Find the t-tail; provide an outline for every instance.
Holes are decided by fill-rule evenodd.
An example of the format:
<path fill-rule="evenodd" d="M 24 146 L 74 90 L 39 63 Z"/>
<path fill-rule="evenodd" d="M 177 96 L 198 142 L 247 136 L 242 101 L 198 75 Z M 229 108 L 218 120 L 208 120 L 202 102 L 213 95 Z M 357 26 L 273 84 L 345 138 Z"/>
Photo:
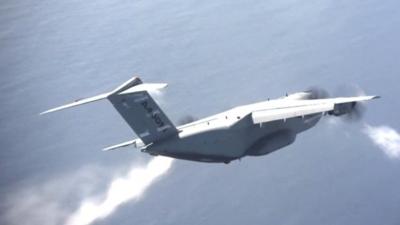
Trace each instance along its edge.
<path fill-rule="evenodd" d="M 139 77 L 134 77 L 112 91 L 88 98 L 77 100 L 75 102 L 51 109 L 41 113 L 41 115 L 85 104 L 104 99 L 108 99 L 128 124 L 134 131 L 141 140 L 134 140 L 115 145 L 104 149 L 105 150 L 109 150 L 130 145 L 135 145 L 135 147 L 142 147 L 175 135 L 177 135 L 178 131 L 174 125 L 161 109 L 150 95 L 149 91 L 165 88 L 168 85 L 164 83 L 143 83 Z"/>

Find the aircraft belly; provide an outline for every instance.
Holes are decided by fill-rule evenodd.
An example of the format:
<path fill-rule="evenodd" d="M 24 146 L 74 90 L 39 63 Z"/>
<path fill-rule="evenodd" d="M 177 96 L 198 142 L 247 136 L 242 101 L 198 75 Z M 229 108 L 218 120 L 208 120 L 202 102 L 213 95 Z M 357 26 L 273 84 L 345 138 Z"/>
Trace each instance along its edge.
<path fill-rule="evenodd" d="M 240 130 L 233 130 L 221 129 L 197 134 L 183 138 L 179 138 L 151 147 L 151 151 L 161 154 L 179 158 L 189 158 L 196 161 L 219 161 L 217 162 L 236 159 L 242 157 L 245 153 L 247 145 L 245 145 L 246 141 L 243 141 L 243 135 Z"/>
<path fill-rule="evenodd" d="M 291 144 L 295 141 L 297 134 L 306 130 L 314 126 L 318 122 L 322 115 L 312 115 L 314 116 L 300 117 L 292 118 L 285 121 L 283 120 L 269 122 L 261 125 L 254 125 L 256 126 L 253 130 L 253 136 L 254 138 L 247 149 L 246 154 L 254 156 L 267 154 L 287 146 Z M 259 129 L 258 132 L 256 127 Z"/>
<path fill-rule="evenodd" d="M 266 154 L 284 147 L 293 143 L 297 134 L 314 126 L 318 121 L 321 116 L 309 116 L 304 118 L 292 118 L 285 121 L 281 120 L 261 124 L 254 124 L 248 119 L 243 118 L 243 121 L 230 128 L 218 129 L 212 130 L 183 137 L 176 136 L 176 138 L 168 139 L 150 146 L 146 151 L 150 153 L 164 155 L 176 158 L 186 159 L 195 161 L 212 162 L 221 162 L 230 161 L 234 159 L 240 158 L 246 155 L 261 155 Z"/>
<path fill-rule="evenodd" d="M 192 138 L 188 138 L 187 141 L 183 141 L 178 151 L 183 152 L 190 152 L 194 154 L 204 155 L 209 156 L 217 156 L 234 158 L 241 157 L 244 151 L 244 147 L 240 140 L 240 135 L 235 132 L 229 131 L 223 132 L 217 132 L 210 134 L 199 135 Z"/>

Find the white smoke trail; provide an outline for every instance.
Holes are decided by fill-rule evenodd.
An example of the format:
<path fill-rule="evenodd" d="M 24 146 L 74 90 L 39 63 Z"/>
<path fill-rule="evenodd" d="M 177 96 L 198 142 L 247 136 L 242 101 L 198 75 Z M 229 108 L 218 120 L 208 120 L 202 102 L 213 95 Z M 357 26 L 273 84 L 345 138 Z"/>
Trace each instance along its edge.
<path fill-rule="evenodd" d="M 167 172 L 172 165 L 173 159 L 165 157 L 156 157 L 150 161 L 145 168 L 132 168 L 126 176 L 122 178 L 118 178 L 112 181 L 106 194 L 105 198 L 101 201 L 89 200 L 91 199 L 84 200 L 78 210 L 67 219 L 66 225 L 85 225 L 90 224 L 96 220 L 104 218 L 108 216 L 117 209 L 118 206 L 130 200 L 140 197 L 145 190 L 159 177 Z"/>
<path fill-rule="evenodd" d="M 42 181 L 39 184 L 35 182 L 27 182 L 27 184 L 20 187 L 16 187 L 7 194 L 6 198 L 1 201 L 1 205 L 4 210 L 0 210 L 0 224 L 19 225 L 23 224 L 38 225 L 53 225 L 62 224 L 70 213 L 71 209 L 69 204 L 85 196 L 91 195 L 97 191 L 98 187 L 103 185 L 103 180 L 109 180 L 110 176 L 105 169 L 96 165 L 91 165 L 82 167 L 72 173 L 59 174 L 51 179 Z M 104 175 L 100 178 L 99 174 Z"/>
<path fill-rule="evenodd" d="M 389 158 L 400 159 L 400 134 L 394 129 L 388 126 L 375 126 L 365 125 L 364 131 L 373 142 L 376 145 L 386 154 Z"/>

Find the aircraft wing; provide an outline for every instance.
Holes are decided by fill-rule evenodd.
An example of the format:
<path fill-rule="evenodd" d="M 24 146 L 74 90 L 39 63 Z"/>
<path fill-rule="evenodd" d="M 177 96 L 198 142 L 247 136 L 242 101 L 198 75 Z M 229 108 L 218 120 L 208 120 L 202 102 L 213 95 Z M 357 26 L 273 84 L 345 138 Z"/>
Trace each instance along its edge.
<path fill-rule="evenodd" d="M 284 102 L 280 105 L 276 107 L 257 110 L 252 112 L 252 119 L 254 124 L 264 123 L 279 120 L 284 120 L 296 117 L 300 117 L 320 113 L 326 113 L 330 112 L 335 115 L 339 115 L 344 114 L 356 104 L 354 103 L 366 101 L 373 99 L 379 98 L 379 96 L 362 96 L 360 97 L 347 97 L 326 99 L 310 100 L 295 100 L 287 101 L 287 104 Z"/>

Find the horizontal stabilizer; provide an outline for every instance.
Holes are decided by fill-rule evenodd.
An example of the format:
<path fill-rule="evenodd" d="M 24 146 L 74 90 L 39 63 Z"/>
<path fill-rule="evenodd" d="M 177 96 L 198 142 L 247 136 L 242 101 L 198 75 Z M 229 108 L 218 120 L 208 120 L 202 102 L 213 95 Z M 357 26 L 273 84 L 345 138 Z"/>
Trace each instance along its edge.
<path fill-rule="evenodd" d="M 117 149 L 122 147 L 126 147 L 132 145 L 134 145 L 134 147 L 137 147 L 136 142 L 136 140 L 133 140 L 125 142 L 119 144 L 107 147 L 102 150 L 104 151 L 108 151 Z"/>
<path fill-rule="evenodd" d="M 96 101 L 104 99 L 108 97 L 109 93 L 105 93 L 93 97 L 81 99 L 71 103 L 61 106 L 45 111 L 39 114 L 41 115 L 57 111 L 72 107 L 78 106 L 84 104 L 85 104 Z"/>
<path fill-rule="evenodd" d="M 130 79 L 122 84 L 112 91 L 111 92 L 110 94 L 115 94 L 120 93 L 128 89 L 137 85 L 139 85 L 143 83 L 139 77 L 134 77 Z"/>
<path fill-rule="evenodd" d="M 133 77 L 133 78 L 127 81 L 126 82 L 115 89 L 113 91 L 105 93 L 92 97 L 87 98 L 79 99 L 71 103 L 54 108 L 51 109 L 40 113 L 40 115 L 41 115 L 61 110 L 81 105 L 100 100 L 105 99 L 112 95 L 123 94 L 128 94 L 137 92 L 158 90 L 167 87 L 167 83 L 142 83 L 142 81 L 137 77 Z"/>
<path fill-rule="evenodd" d="M 153 91 L 163 89 L 167 87 L 169 85 L 165 83 L 145 83 L 143 84 L 139 84 L 141 85 L 134 86 L 120 93 L 121 94 L 128 94 L 137 92 L 148 91 Z"/>
<path fill-rule="evenodd" d="M 134 148 L 141 148 L 145 147 L 145 144 L 140 140 L 142 139 L 135 139 L 133 140 L 132 140 L 118 144 L 104 148 L 103 151 L 106 151 L 115 150 L 119 148 L 126 147 L 132 145 L 133 145 Z"/>
<path fill-rule="evenodd" d="M 176 135 L 178 132 L 175 126 L 169 119 L 151 96 L 149 92 L 165 88 L 168 85 L 164 83 L 143 83 L 141 79 L 137 77 L 133 77 L 110 92 L 102 94 L 89 98 L 81 99 L 71 103 L 42 112 L 41 115 L 73 107 L 92 102 L 104 99 L 109 100 L 115 108 L 137 135 L 140 139 L 119 144 L 114 146 L 108 147 L 104 149 L 106 151 L 130 145 L 134 145 L 139 148 L 157 141 Z"/>

